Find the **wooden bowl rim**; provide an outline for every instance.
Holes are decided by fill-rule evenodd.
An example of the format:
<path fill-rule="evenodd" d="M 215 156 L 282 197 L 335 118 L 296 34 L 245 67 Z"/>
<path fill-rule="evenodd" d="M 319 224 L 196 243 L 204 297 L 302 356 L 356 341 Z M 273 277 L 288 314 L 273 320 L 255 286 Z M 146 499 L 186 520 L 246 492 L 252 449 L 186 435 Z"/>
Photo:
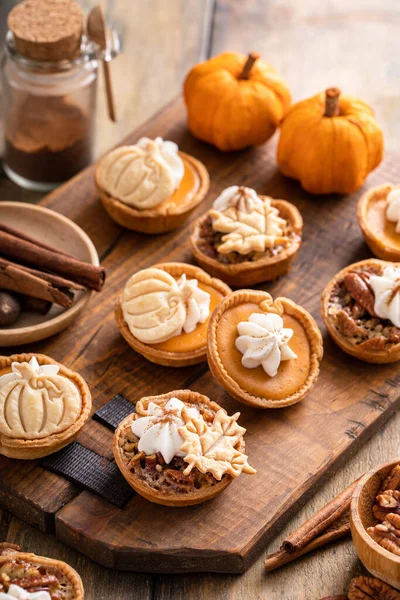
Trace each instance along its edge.
<path fill-rule="evenodd" d="M 3 337 L 7 337 L 7 346 L 12 346 L 12 339 L 26 335 L 36 333 L 38 334 L 31 338 L 29 343 L 36 341 L 42 340 L 62 330 L 65 321 L 67 326 L 71 319 L 76 318 L 89 300 L 92 293 L 90 289 L 81 294 L 83 295 L 72 306 L 56 316 L 35 325 L 11 329 L 4 329 L 0 328 L 0 346 L 2 345 Z M 5 201 L 0 203 L 0 214 L 3 207 L 11 208 L 17 207 L 27 211 L 41 212 L 52 216 L 55 220 L 60 222 L 70 229 L 74 230 L 86 247 L 89 253 L 90 259 L 90 264 L 97 266 L 100 264 L 99 257 L 93 242 L 83 229 L 67 217 L 51 209 L 38 205 L 27 204 L 23 202 Z"/>
<path fill-rule="evenodd" d="M 365 544 L 369 546 L 373 552 L 379 554 L 395 563 L 400 565 L 400 557 L 382 547 L 376 542 L 371 537 L 362 523 L 359 512 L 359 508 L 360 496 L 364 488 L 371 478 L 377 474 L 382 470 L 386 468 L 392 468 L 399 464 L 400 464 L 400 458 L 396 460 L 393 459 L 381 464 L 367 472 L 359 481 L 352 495 L 350 510 L 351 524 L 355 528 Z"/>

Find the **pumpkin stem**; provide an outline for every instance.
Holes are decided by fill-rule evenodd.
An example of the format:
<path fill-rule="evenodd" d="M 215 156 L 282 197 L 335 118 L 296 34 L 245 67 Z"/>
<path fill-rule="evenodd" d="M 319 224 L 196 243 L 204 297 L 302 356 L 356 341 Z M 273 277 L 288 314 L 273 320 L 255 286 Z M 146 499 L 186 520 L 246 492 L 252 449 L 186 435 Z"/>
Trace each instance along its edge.
<path fill-rule="evenodd" d="M 340 114 L 339 105 L 339 98 L 341 91 L 337 88 L 328 88 L 325 93 L 325 109 L 324 116 L 329 117 L 337 116 Z"/>
<path fill-rule="evenodd" d="M 248 57 L 242 71 L 239 76 L 239 79 L 249 79 L 250 73 L 253 66 L 256 61 L 260 58 L 260 54 L 259 54 L 255 52 L 251 52 L 248 56 Z"/>

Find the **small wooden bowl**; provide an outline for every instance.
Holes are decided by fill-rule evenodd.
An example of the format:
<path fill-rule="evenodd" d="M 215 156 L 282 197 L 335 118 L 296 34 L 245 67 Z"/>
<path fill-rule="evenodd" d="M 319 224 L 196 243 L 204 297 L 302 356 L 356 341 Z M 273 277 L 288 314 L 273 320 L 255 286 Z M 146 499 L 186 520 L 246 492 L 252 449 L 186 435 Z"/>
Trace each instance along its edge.
<path fill-rule="evenodd" d="M 373 576 L 379 578 L 400 591 L 400 557 L 388 551 L 375 542 L 367 532 L 367 528 L 376 522 L 372 509 L 377 494 L 385 478 L 396 465 L 400 463 L 400 459 L 382 464 L 365 474 L 359 482 L 354 492 L 351 503 L 350 520 L 352 538 L 359 558 L 364 565 Z"/>
<path fill-rule="evenodd" d="M 45 240 L 47 244 L 74 255 L 78 258 L 97 266 L 99 262 L 98 254 L 91 240 L 81 228 L 68 218 L 52 210 L 42 207 L 19 202 L 10 202 L 0 202 L 0 222 L 15 229 L 28 232 L 33 238 Z M 15 323 L 7 327 L 0 328 L 0 347 L 7 347 L 27 344 L 42 340 L 59 332 L 71 324 L 85 307 L 91 297 L 91 291 L 76 292 L 74 304 L 66 310 L 54 304 L 47 316 L 32 312 L 23 312 Z"/>

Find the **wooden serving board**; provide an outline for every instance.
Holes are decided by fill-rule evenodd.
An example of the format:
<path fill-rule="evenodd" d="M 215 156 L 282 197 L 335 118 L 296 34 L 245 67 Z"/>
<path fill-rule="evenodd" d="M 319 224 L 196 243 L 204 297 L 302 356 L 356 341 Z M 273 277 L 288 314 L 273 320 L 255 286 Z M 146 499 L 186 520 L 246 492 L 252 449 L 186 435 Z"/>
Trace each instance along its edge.
<path fill-rule="evenodd" d="M 309 498 L 319 484 L 390 417 L 400 403 L 400 377 L 397 364 L 382 366 L 364 364 L 342 353 L 327 336 L 320 317 L 320 294 L 327 281 L 345 265 L 370 256 L 356 222 L 356 203 L 361 191 L 349 197 L 310 197 L 297 184 L 281 176 L 275 162 L 276 143 L 272 141 L 262 147 L 226 155 L 193 139 L 186 129 L 184 109 L 181 100 L 176 100 L 128 137 L 124 143 L 133 143 L 142 135 L 175 140 L 181 149 L 204 161 L 211 175 L 211 193 L 182 229 L 170 234 L 150 237 L 122 230 L 108 218 L 95 194 L 92 166 L 43 200 L 42 204 L 67 215 L 82 227 L 94 241 L 108 274 L 106 285 L 102 293 L 92 296 L 89 308 L 75 324 L 52 339 L 20 350 L 44 352 L 82 374 L 91 387 L 95 411 L 118 392 L 133 402 L 145 395 L 157 394 L 180 388 L 190 388 L 209 396 L 231 412 L 242 411 L 240 423 L 247 428 L 246 447 L 250 462 L 258 471 L 257 476 L 242 475 L 217 499 L 199 506 L 175 509 L 154 505 L 135 495 L 123 510 L 86 491 L 82 492 L 66 480 L 41 468 L 36 462 L 0 458 L 0 504 L 46 532 L 54 532 L 59 539 L 105 566 L 136 571 L 161 572 L 208 571 L 238 573 L 244 571 L 298 507 Z M 205 364 L 179 369 L 159 367 L 148 362 L 127 346 L 114 321 L 113 305 L 125 282 L 133 272 L 161 261 L 192 261 L 189 238 L 193 220 L 206 210 L 219 192 L 231 184 L 248 185 L 260 193 L 290 200 L 299 208 L 305 221 L 304 240 L 299 256 L 290 274 L 274 283 L 260 286 L 275 295 L 286 295 L 302 305 L 314 315 L 323 331 L 325 352 L 319 379 L 309 396 L 299 404 L 285 409 L 260 411 L 238 404 L 214 381 Z M 99 454 L 111 458 L 112 432 L 96 421 L 90 419 L 77 440 Z M 381 168 L 369 177 L 368 185 L 397 180 L 395 158 L 387 157 Z"/>

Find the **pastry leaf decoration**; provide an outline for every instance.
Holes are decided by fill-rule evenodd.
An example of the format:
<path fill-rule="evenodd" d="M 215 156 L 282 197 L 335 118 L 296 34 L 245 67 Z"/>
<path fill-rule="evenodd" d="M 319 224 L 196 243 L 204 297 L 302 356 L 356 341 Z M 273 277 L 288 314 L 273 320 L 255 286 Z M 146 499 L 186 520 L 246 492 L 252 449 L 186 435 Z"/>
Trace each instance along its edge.
<path fill-rule="evenodd" d="M 219 481 L 225 473 L 237 478 L 242 471 L 249 474 L 254 474 L 255 470 L 247 463 L 247 456 L 235 447 L 242 438 L 246 430 L 237 423 L 240 413 L 229 416 L 220 408 L 211 424 L 206 423 L 201 415 L 197 417 L 187 417 L 185 426 L 178 429 L 184 441 L 180 449 L 185 455 L 184 460 L 188 465 L 183 472 L 186 476 L 195 467 L 203 473 L 209 472 Z"/>
<path fill-rule="evenodd" d="M 283 233 L 287 222 L 279 216 L 279 212 L 271 203 L 269 199 L 261 200 L 251 211 L 240 210 L 246 206 L 238 205 L 238 207 L 229 206 L 226 210 L 222 211 L 211 209 L 210 213 L 213 229 L 224 234 L 218 249 L 219 253 L 226 254 L 234 251 L 242 254 L 248 254 L 253 251 L 263 252 L 277 244 L 287 245 L 288 239 Z"/>

